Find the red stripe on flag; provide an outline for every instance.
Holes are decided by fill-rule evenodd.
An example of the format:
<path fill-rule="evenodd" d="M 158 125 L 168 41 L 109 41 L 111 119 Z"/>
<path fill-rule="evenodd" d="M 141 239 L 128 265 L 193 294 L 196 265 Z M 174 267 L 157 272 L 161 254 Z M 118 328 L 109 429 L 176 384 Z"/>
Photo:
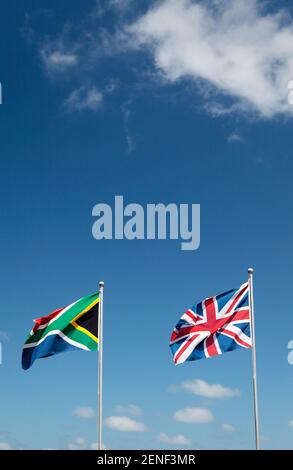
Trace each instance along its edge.
<path fill-rule="evenodd" d="M 175 354 L 174 359 L 175 364 L 176 364 L 182 355 L 185 351 L 190 345 L 199 335 L 194 335 L 187 341 L 186 342 L 181 348 L 177 354 Z"/>
<path fill-rule="evenodd" d="M 210 298 L 209 298 L 204 301 L 204 305 L 205 305 L 207 321 L 209 322 L 214 321 L 216 321 L 216 312 L 215 303 L 215 299 L 216 298 L 212 297 Z"/>
<path fill-rule="evenodd" d="M 215 342 L 213 338 L 213 334 L 206 339 L 206 345 L 207 351 L 210 357 L 218 355 L 218 353 L 217 349 L 215 345 Z"/>
<path fill-rule="evenodd" d="M 244 341 L 235 333 L 231 331 L 226 329 L 222 329 L 221 332 L 221 333 L 226 334 L 226 335 L 231 337 L 240 344 L 244 347 L 249 348 L 251 348 L 251 345 L 248 343 Z"/>
<path fill-rule="evenodd" d="M 199 316 L 195 315 L 192 311 L 188 310 L 185 313 L 185 315 L 189 316 L 194 322 L 195 322 L 201 319 Z"/>
<path fill-rule="evenodd" d="M 177 340 L 177 341 L 181 339 L 183 337 L 193 332 L 193 331 L 195 327 L 189 326 L 185 327 L 181 327 L 179 331 L 173 331 L 171 338 L 171 341 Z"/>
<path fill-rule="evenodd" d="M 232 310 L 239 300 L 239 297 L 240 299 L 242 295 L 247 289 L 248 291 L 248 286 L 246 285 L 239 293 L 235 298 L 234 300 L 228 309 L 226 313 L 226 314 L 230 313 L 231 309 Z"/>
<path fill-rule="evenodd" d="M 56 310 L 50 314 L 44 317 L 39 318 L 35 320 L 34 319 L 35 324 L 32 331 L 34 333 L 42 326 L 47 324 L 63 310 L 63 308 Z"/>
<path fill-rule="evenodd" d="M 237 311 L 237 309 L 228 319 L 227 324 L 230 323 L 237 321 L 242 321 L 240 320 L 249 321 L 250 319 L 250 315 L 249 308 L 241 310 Z"/>

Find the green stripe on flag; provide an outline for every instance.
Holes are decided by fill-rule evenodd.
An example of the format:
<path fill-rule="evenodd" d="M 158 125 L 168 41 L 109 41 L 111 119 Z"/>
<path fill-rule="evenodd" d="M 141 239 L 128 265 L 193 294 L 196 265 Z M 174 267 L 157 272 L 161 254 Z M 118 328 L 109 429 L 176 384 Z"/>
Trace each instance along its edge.
<path fill-rule="evenodd" d="M 97 350 L 97 343 L 88 335 L 86 333 L 75 328 L 71 323 L 79 314 L 85 310 L 99 298 L 99 293 L 95 293 L 80 299 L 70 307 L 59 317 L 53 319 L 49 325 L 43 329 L 39 329 L 33 334 L 28 337 L 25 344 L 29 344 L 38 342 L 42 339 L 46 337 L 48 333 L 55 330 L 60 331 L 74 341 L 78 342 L 86 346 L 91 350 Z"/>

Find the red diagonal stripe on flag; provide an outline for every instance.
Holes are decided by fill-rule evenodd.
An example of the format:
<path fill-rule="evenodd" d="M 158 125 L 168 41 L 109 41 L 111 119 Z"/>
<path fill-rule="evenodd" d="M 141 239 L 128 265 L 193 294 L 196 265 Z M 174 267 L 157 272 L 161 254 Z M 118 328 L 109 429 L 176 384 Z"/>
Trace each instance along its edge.
<path fill-rule="evenodd" d="M 47 324 L 63 310 L 63 308 L 56 310 L 50 314 L 44 317 L 39 318 L 34 320 L 35 325 L 34 326 L 32 330 L 34 334 L 40 327 L 41 326 L 43 326 Z"/>
<path fill-rule="evenodd" d="M 251 345 L 248 343 L 242 340 L 239 336 L 239 335 L 231 331 L 224 328 L 221 331 L 221 333 L 226 334 L 226 335 L 231 337 L 240 344 L 244 347 L 248 347 L 251 348 Z"/>
<path fill-rule="evenodd" d="M 176 353 L 174 357 L 174 361 L 176 364 L 182 355 L 190 345 L 199 335 L 194 335 L 186 341 L 186 343 L 182 346 L 177 354 Z"/>
<path fill-rule="evenodd" d="M 207 338 L 205 343 L 206 345 L 207 351 L 210 357 L 211 356 L 215 356 L 219 354 L 216 347 L 215 342 L 213 336 L 215 335 L 212 335 Z"/>
<path fill-rule="evenodd" d="M 233 301 L 226 312 L 225 313 L 225 314 L 229 314 L 233 309 L 240 299 L 245 291 L 248 290 L 248 286 L 246 284 L 245 286 L 238 294 L 234 299 Z"/>

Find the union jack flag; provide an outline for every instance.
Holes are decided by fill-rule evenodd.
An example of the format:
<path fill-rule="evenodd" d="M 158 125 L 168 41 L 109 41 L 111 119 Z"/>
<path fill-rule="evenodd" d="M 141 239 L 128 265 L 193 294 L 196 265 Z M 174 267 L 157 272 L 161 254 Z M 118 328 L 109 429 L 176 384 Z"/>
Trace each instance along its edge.
<path fill-rule="evenodd" d="M 231 290 L 213 297 L 208 298 L 186 311 L 180 319 L 171 336 L 170 343 L 171 350 L 173 354 L 173 360 L 176 365 L 181 363 L 219 355 L 225 352 L 240 348 L 252 348 L 252 343 L 250 329 L 250 314 L 248 294 L 248 283 L 244 283 L 240 288 Z"/>

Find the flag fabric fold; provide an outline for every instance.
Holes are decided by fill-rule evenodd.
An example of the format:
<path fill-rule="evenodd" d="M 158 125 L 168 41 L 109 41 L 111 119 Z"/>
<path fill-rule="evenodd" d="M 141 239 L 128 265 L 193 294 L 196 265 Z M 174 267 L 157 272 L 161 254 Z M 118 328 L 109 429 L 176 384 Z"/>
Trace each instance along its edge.
<path fill-rule="evenodd" d="M 176 326 L 171 336 L 170 342 L 170 346 L 173 356 L 173 360 L 176 365 L 187 361 L 191 361 L 216 356 L 226 352 L 241 348 L 251 348 L 252 346 L 250 323 L 250 314 L 248 293 L 249 289 L 247 282 L 237 289 L 233 289 L 227 292 L 208 298 L 189 309 L 183 314 Z"/>
<path fill-rule="evenodd" d="M 47 316 L 34 320 L 34 325 L 23 347 L 22 360 L 22 369 L 28 370 L 36 359 L 48 357 L 55 354 L 72 350 L 80 350 L 93 351 L 98 349 L 98 328 L 99 306 L 99 292 L 94 294 L 84 297 L 76 301 L 64 308 L 56 310 Z"/>

